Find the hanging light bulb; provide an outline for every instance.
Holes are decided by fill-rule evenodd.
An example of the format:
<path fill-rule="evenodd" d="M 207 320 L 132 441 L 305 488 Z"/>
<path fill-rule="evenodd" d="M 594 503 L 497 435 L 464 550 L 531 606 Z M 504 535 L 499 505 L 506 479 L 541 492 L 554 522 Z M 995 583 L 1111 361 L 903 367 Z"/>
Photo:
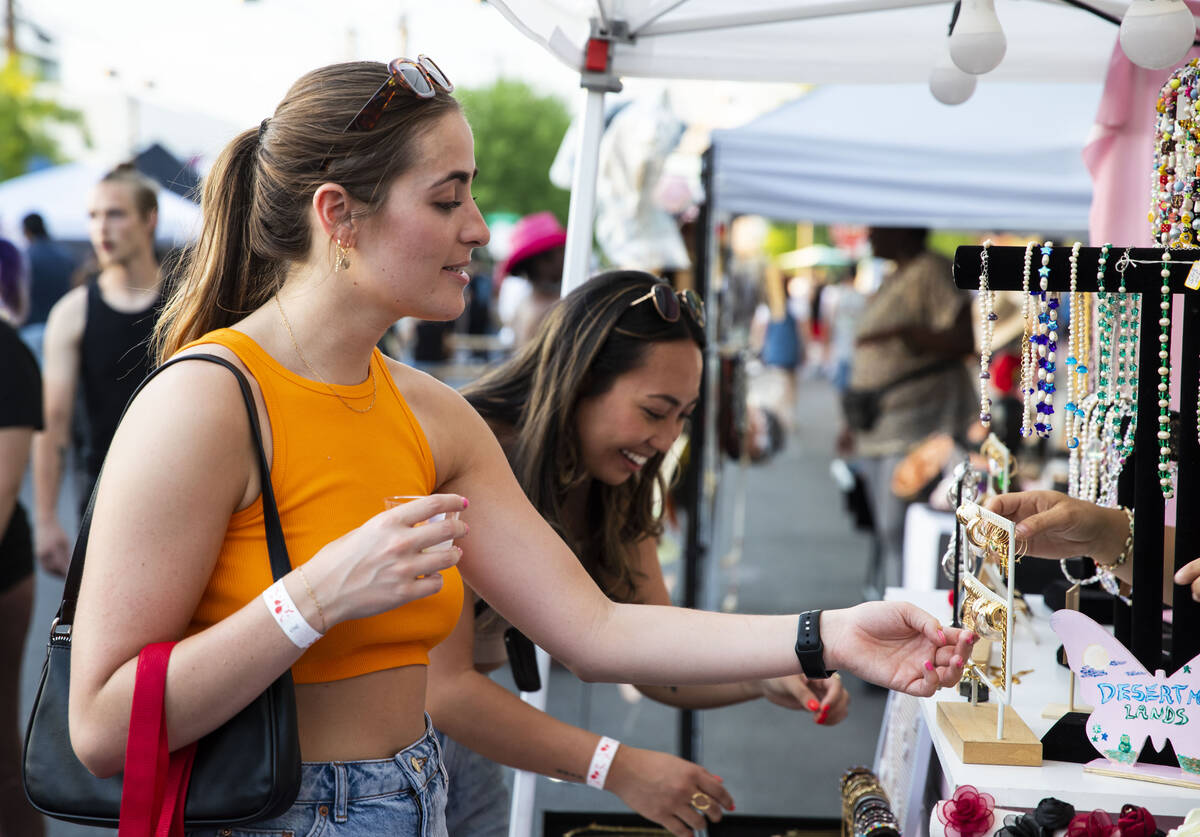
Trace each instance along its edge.
<path fill-rule="evenodd" d="M 961 0 L 961 8 L 949 39 L 951 57 L 955 65 L 962 71 L 976 75 L 986 73 L 997 67 L 1005 55 L 1007 42 L 994 8 L 994 0 Z"/>
<path fill-rule="evenodd" d="M 962 71 L 952 60 L 948 42 L 930 73 L 929 85 L 932 95 L 940 102 L 947 105 L 960 105 L 972 96 L 976 88 L 977 76 Z"/>
<path fill-rule="evenodd" d="M 1132 0 L 1120 25 L 1119 38 L 1122 49 L 1133 63 L 1148 69 L 1165 69 L 1182 62 L 1191 46 L 1196 34 L 1195 20 L 1183 0 Z"/>

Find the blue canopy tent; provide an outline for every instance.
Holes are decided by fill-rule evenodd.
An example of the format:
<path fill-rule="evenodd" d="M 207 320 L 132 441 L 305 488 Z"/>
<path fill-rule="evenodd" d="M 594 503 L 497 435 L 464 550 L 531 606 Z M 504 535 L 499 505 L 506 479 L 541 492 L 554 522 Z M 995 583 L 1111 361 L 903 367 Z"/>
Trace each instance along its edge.
<path fill-rule="evenodd" d="M 1091 129 L 1102 85 L 996 83 L 981 83 L 972 99 L 952 108 L 935 101 L 925 84 L 822 86 L 740 128 L 713 132 L 713 206 L 718 213 L 757 214 L 780 219 L 985 230 L 1086 231 L 1093 187 L 1080 155 Z"/>

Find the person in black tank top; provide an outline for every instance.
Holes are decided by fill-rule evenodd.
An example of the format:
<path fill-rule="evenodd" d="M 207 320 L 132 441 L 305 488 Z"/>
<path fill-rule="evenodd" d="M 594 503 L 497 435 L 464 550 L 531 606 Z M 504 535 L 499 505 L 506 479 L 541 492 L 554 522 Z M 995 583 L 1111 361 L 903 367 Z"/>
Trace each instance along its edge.
<path fill-rule="evenodd" d="M 163 299 L 161 274 L 154 252 L 154 233 L 158 217 L 154 183 L 129 166 L 121 166 L 100 180 L 89 203 L 89 234 L 101 272 L 84 286 L 69 291 L 51 310 L 44 335 L 44 390 L 46 429 L 34 441 L 35 548 L 39 562 L 49 573 L 64 574 L 69 562 L 71 539 L 58 517 L 59 494 L 70 441 L 73 406 L 81 392 L 86 431 L 81 455 L 74 460 L 82 465 L 76 500 L 81 508 L 86 507 L 126 402 L 151 368 L 149 341 Z"/>
<path fill-rule="evenodd" d="M 93 281 L 87 285 L 86 317 L 81 343 L 80 367 L 83 401 L 88 423 L 85 467 L 89 483 L 94 484 L 124 408 L 138 385 L 153 368 L 149 348 L 150 337 L 163 300 L 162 293 L 149 309 L 132 312 L 118 311 L 105 302 L 98 283 Z M 89 496 L 84 495 L 80 502 L 85 505 Z"/>

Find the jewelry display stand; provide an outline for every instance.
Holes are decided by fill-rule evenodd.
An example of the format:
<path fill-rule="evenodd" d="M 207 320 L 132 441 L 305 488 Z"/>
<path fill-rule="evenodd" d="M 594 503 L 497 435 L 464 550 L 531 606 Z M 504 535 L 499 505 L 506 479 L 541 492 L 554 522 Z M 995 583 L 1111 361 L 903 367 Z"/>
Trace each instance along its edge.
<path fill-rule="evenodd" d="M 1131 607 L 1114 598 L 1116 635 L 1148 670 L 1174 671 L 1200 653 L 1200 605 L 1192 600 L 1188 587 L 1175 586 L 1172 641 L 1168 660 L 1163 658 L 1163 623 L 1162 614 L 1164 500 L 1158 470 L 1158 376 L 1150 372 L 1160 366 L 1158 317 L 1153 316 L 1161 283 L 1170 282 L 1175 317 L 1171 337 L 1181 345 L 1181 361 L 1171 374 L 1180 384 L 1178 432 L 1173 433 L 1174 460 L 1178 463 L 1175 495 L 1178 508 L 1188 510 L 1176 519 L 1175 571 L 1200 554 L 1200 515 L 1191 512 L 1200 500 L 1200 443 L 1197 439 L 1197 389 L 1200 382 L 1200 292 L 1184 286 L 1193 261 L 1200 259 L 1200 250 L 1172 249 L 1168 279 L 1161 278 L 1163 248 L 1130 248 L 1124 279 L 1127 293 L 1143 297 L 1138 364 L 1146 373 L 1139 377 L 1137 395 L 1138 420 L 1134 452 L 1119 482 L 1118 501 L 1134 511 L 1133 592 Z M 1021 292 L 1025 247 L 993 246 L 989 248 L 989 289 L 997 291 Z M 982 246 L 965 246 L 957 248 L 954 265 L 954 281 L 960 289 L 975 290 L 979 287 Z M 1069 291 L 1071 247 L 1055 247 L 1049 258 L 1048 290 L 1058 292 Z M 1077 291 L 1095 293 L 1098 289 L 1096 277 L 1101 247 L 1082 247 L 1078 253 Z"/>
<path fill-rule="evenodd" d="M 1013 661 L 1014 570 L 1016 557 L 1014 523 L 966 500 L 958 509 L 959 525 L 966 528 L 956 536 L 981 549 L 985 557 L 990 554 L 1002 562 L 1001 573 L 1005 581 L 1006 594 L 1003 598 L 983 584 L 969 566 L 960 569 L 961 602 L 960 615 L 963 626 L 1000 646 L 1001 670 L 998 679 L 992 679 L 986 660 L 981 665 L 973 656 L 966 661 L 966 669 L 971 678 L 972 688 L 970 702 L 944 701 L 937 704 L 938 724 L 963 763 L 1038 766 L 1042 763 L 1042 744 L 1012 707 Z M 977 702 L 975 688 L 981 680 L 989 683 L 995 701 L 985 704 Z M 1002 533 L 1002 537 L 984 544 L 972 529 L 981 525 L 989 527 L 989 531 Z"/>

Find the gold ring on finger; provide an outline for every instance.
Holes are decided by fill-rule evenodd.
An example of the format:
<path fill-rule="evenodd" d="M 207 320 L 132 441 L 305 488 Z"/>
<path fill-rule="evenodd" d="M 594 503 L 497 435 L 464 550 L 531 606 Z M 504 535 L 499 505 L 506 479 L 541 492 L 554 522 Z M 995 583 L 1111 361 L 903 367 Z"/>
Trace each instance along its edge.
<path fill-rule="evenodd" d="M 691 797 L 690 805 L 698 812 L 707 811 L 711 806 L 711 798 L 706 794 L 702 792 L 696 792 Z"/>

